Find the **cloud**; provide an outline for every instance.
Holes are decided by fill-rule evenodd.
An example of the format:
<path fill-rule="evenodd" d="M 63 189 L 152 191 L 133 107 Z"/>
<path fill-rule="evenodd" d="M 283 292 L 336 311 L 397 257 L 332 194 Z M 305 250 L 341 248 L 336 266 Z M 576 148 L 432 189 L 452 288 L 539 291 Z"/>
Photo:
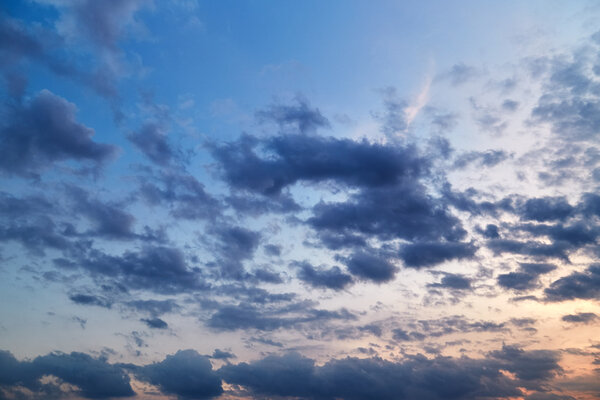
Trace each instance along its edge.
<path fill-rule="evenodd" d="M 344 185 L 354 187 L 375 187 L 392 184 L 421 175 L 427 171 L 428 162 L 415 155 L 415 149 L 373 144 L 366 141 L 359 142 L 348 139 L 290 134 L 268 138 L 261 140 L 251 135 L 244 135 L 237 141 L 219 145 L 211 145 L 210 149 L 213 156 L 218 162 L 224 179 L 234 189 L 245 190 L 269 196 L 278 196 L 285 187 L 300 181 L 316 183 L 331 180 Z M 273 155 L 263 158 L 254 150 L 259 146 Z"/>
<path fill-rule="evenodd" d="M 58 392 L 60 397 L 66 396 L 61 387 L 50 384 L 42 384 L 39 380 L 42 376 L 51 375 L 56 377 L 65 382 L 76 386 L 75 393 L 86 398 L 97 399 L 124 397 L 129 397 L 135 394 L 131 387 L 129 376 L 118 366 L 107 363 L 104 359 L 92 357 L 86 354 L 74 352 L 69 354 L 61 353 L 52 353 L 45 356 L 39 356 L 31 361 L 17 361 L 12 354 L 6 351 L 0 351 L 0 388 L 9 389 L 19 387 L 24 387 L 35 393 L 44 393 L 50 390 Z"/>
<path fill-rule="evenodd" d="M 223 390 L 220 377 L 213 371 L 212 366 L 208 358 L 199 354 L 193 350 L 181 350 L 172 355 L 168 355 L 163 361 L 156 363 L 133 369 L 135 376 L 142 380 L 158 386 L 163 393 L 176 395 L 181 398 L 198 399 L 208 399 L 216 397 L 222 394 Z"/>
<path fill-rule="evenodd" d="M 381 256 L 367 252 L 360 251 L 353 254 L 345 260 L 349 271 L 351 273 L 359 279 L 371 281 L 377 283 L 384 283 L 390 281 L 394 278 L 398 268 L 392 264 L 385 258 Z"/>
<path fill-rule="evenodd" d="M 563 221 L 572 215 L 575 210 L 567 201 L 565 197 L 545 197 L 541 198 L 534 198 L 526 200 L 518 212 L 523 220 L 534 220 L 539 222 L 554 221 Z"/>
<path fill-rule="evenodd" d="M 326 288 L 336 290 L 341 290 L 347 287 L 353 283 L 352 277 L 348 274 L 344 273 L 339 267 L 335 266 L 328 269 L 322 268 L 315 268 L 310 263 L 306 262 L 297 263 L 293 264 L 298 267 L 299 271 L 297 275 L 297 278 L 315 288 Z"/>
<path fill-rule="evenodd" d="M 168 313 L 173 312 L 179 309 L 180 307 L 174 300 L 170 299 L 166 300 L 132 300 L 124 304 L 138 311 L 147 313 L 152 316 L 157 316 Z"/>
<path fill-rule="evenodd" d="M 251 259 L 260 244 L 261 233 L 238 226 L 223 224 L 217 224 L 212 229 L 212 233 L 216 241 L 215 251 L 222 278 L 229 279 L 243 279 L 247 277 L 242 263 L 246 260 Z"/>
<path fill-rule="evenodd" d="M 319 128 L 329 128 L 330 124 L 327 118 L 322 115 L 319 109 L 311 107 L 307 100 L 298 95 L 294 100 L 294 103 L 289 105 L 278 104 L 272 105 L 265 109 L 256 112 L 256 117 L 263 122 L 270 121 L 275 122 L 282 131 L 291 126 L 299 132 L 304 133 L 313 132 Z"/>
<path fill-rule="evenodd" d="M 321 322 L 334 321 L 344 321 L 355 320 L 357 317 L 346 309 L 342 309 L 335 311 L 323 310 L 311 308 L 304 304 L 293 304 L 286 307 L 274 308 L 263 307 L 259 308 L 249 304 L 241 303 L 237 305 L 228 305 L 222 306 L 208 319 L 207 324 L 211 328 L 222 331 L 232 331 L 242 329 L 255 329 L 261 331 L 273 331 L 281 328 L 286 329 L 293 328 L 297 328 L 303 325 L 317 324 Z"/>
<path fill-rule="evenodd" d="M 562 368 L 558 364 L 560 357 L 558 352 L 546 350 L 539 350 L 525 351 L 517 347 L 504 345 L 502 349 L 497 351 L 490 353 L 493 357 L 508 362 L 505 366 L 506 370 L 514 373 L 516 377 L 524 381 L 541 381 L 549 379 L 553 377 L 558 373 L 562 372 Z"/>
<path fill-rule="evenodd" d="M 477 166 L 482 167 L 493 167 L 510 158 L 510 154 L 502 150 L 488 150 L 483 152 L 476 151 L 466 152 L 457 156 L 454 161 L 454 168 L 465 168 L 471 164 L 476 163 Z"/>
<path fill-rule="evenodd" d="M 345 237 L 351 237 L 358 234 L 382 240 L 402 239 L 412 241 L 417 240 L 436 241 L 443 238 L 449 241 L 456 241 L 467 235 L 459 220 L 448 211 L 444 202 L 435 200 L 426 193 L 424 187 L 413 181 L 391 187 L 373 188 L 351 195 L 349 201 L 332 203 L 318 203 L 313 209 L 314 216 L 308 219 L 308 224 L 317 231 L 331 233 Z"/>
<path fill-rule="evenodd" d="M 222 207 L 221 203 L 207 192 L 204 185 L 191 175 L 174 171 L 161 171 L 158 176 L 144 177 L 140 177 L 140 183 L 139 194 L 141 198 L 151 205 L 156 206 L 165 204 L 170 207 L 170 215 L 179 220 L 213 220 L 219 217 L 222 211 Z"/>
<path fill-rule="evenodd" d="M 445 288 L 455 290 L 467 290 L 471 289 L 471 284 L 472 280 L 460 274 L 453 274 L 447 273 L 442 277 L 441 282 L 437 283 L 429 284 L 429 287 L 441 288 Z"/>
<path fill-rule="evenodd" d="M 168 142 L 166 133 L 158 123 L 146 122 L 137 132 L 133 132 L 128 135 L 128 139 L 153 162 L 161 166 L 169 165 L 177 156 L 176 152 Z"/>
<path fill-rule="evenodd" d="M 0 125 L 0 169 L 7 173 L 28 177 L 36 177 L 41 170 L 51 167 L 53 163 L 62 161 L 71 160 L 90 163 L 97 167 L 115 156 L 117 151 L 115 146 L 94 142 L 92 138 L 94 131 L 76 121 L 75 116 L 76 109 L 75 105 L 56 95 L 47 90 L 43 90 L 27 102 L 23 104 L 6 106 L 4 111 L 8 117 Z"/>
<path fill-rule="evenodd" d="M 69 296 L 70 300 L 77 304 L 86 305 L 93 305 L 102 307 L 107 308 L 111 308 L 112 304 L 108 299 L 98 296 L 80 293 L 76 293 Z"/>
<path fill-rule="evenodd" d="M 505 274 L 500 274 L 497 279 L 499 285 L 504 288 L 521 291 L 533 289 L 539 286 L 539 276 L 552 271 L 556 269 L 556 266 L 552 264 L 540 263 L 521 263 L 518 271 Z"/>
<path fill-rule="evenodd" d="M 400 256 L 403 260 L 406 266 L 416 268 L 420 268 L 428 266 L 433 266 L 448 261 L 456 259 L 472 259 L 478 249 L 471 243 L 449 242 L 418 242 L 413 244 L 405 245 L 400 252 Z"/>
<path fill-rule="evenodd" d="M 71 199 L 74 203 L 73 210 L 87 217 L 94 227 L 90 234 L 110 239 L 133 239 L 138 237 L 133 230 L 135 219 L 131 214 L 125 211 L 123 205 L 103 203 L 96 198 L 91 198 L 90 194 L 78 187 L 70 186 L 67 191 Z"/>
<path fill-rule="evenodd" d="M 404 134 L 408 128 L 409 124 L 408 117 L 406 110 L 409 106 L 405 100 L 398 98 L 397 92 L 394 87 L 390 87 L 382 89 L 384 111 L 381 113 L 373 113 L 374 118 L 380 122 L 381 126 L 381 131 L 393 142 L 399 138 L 399 134 Z"/>
<path fill-rule="evenodd" d="M 126 251 L 120 256 L 109 255 L 93 249 L 89 254 L 82 255 L 76 261 L 79 266 L 96 278 L 116 280 L 125 290 L 132 289 L 140 289 L 162 294 L 168 294 L 205 289 L 206 285 L 196 270 L 188 268 L 184 255 L 179 249 L 169 247 L 145 245 L 138 251 Z"/>
<path fill-rule="evenodd" d="M 458 86 L 466 83 L 474 79 L 480 74 L 478 70 L 474 67 L 467 65 L 463 63 L 459 63 L 454 65 L 446 72 L 438 75 L 437 79 L 448 79 L 453 86 Z"/>
<path fill-rule="evenodd" d="M 579 299 L 600 299 L 600 264 L 592 264 L 582 272 L 574 272 L 553 282 L 549 287 L 544 290 L 545 299 L 552 302 Z"/>
<path fill-rule="evenodd" d="M 86 0 L 66 3 L 61 1 L 46 0 L 62 9 L 61 21 L 59 23 L 60 27 L 66 35 L 77 37 L 77 35 L 82 33 L 95 45 L 102 49 L 106 49 L 115 52 L 117 49 L 117 41 L 121 36 L 125 27 L 135 22 L 134 15 L 144 4 L 148 4 L 147 0 L 121 0 L 110 2 L 96 2 L 92 0 Z M 69 4 L 67 8 L 61 6 Z"/>
<path fill-rule="evenodd" d="M 600 318 L 599 316 L 593 313 L 578 313 L 576 314 L 570 314 L 562 316 L 561 320 L 565 322 L 572 323 L 580 323 L 587 324 L 595 322 L 599 320 Z"/>
<path fill-rule="evenodd" d="M 558 258 L 568 260 L 566 251 L 570 248 L 570 244 L 563 242 L 556 242 L 548 244 L 537 241 L 522 241 L 507 239 L 492 239 L 487 242 L 487 247 L 497 255 L 504 253 L 511 253 L 531 256 L 535 258 Z"/>
<path fill-rule="evenodd" d="M 599 84 L 594 73 L 596 46 L 588 46 L 572 52 L 558 55 L 549 60 L 539 60 L 550 70 L 545 83 L 545 89 L 531 113 L 534 120 L 541 124 L 549 124 L 556 135 L 570 141 L 580 141 L 593 140 L 600 130 L 600 107 Z"/>
<path fill-rule="evenodd" d="M 58 226 L 49 217 L 35 217 L 29 221 L 23 221 L 13 220 L 0 227 L 0 241 L 15 241 L 20 243 L 29 251 L 33 254 L 40 256 L 44 255 L 46 249 L 54 249 L 62 251 L 69 251 L 74 250 L 77 246 L 64 237 Z"/>
<path fill-rule="evenodd" d="M 168 328 L 168 324 L 163 320 L 159 318 L 155 318 L 145 319 L 146 318 L 139 320 L 142 322 L 146 324 L 149 328 L 154 329 L 164 329 Z"/>
<path fill-rule="evenodd" d="M 226 359 L 236 358 L 236 357 L 233 353 L 225 351 L 219 349 L 215 349 L 213 353 L 210 357 L 210 358 L 215 359 L 228 360 Z"/>
<path fill-rule="evenodd" d="M 226 382 L 241 385 L 250 390 L 253 395 L 295 397 L 310 399 L 402 399 L 445 400 L 483 398 L 500 398 L 517 397 L 524 394 L 519 387 L 534 388 L 560 371 L 555 353 L 546 351 L 526 351 L 516 348 L 506 347 L 499 351 L 491 353 L 488 359 L 480 359 L 441 357 L 429 359 L 419 355 L 395 362 L 387 361 L 380 358 L 349 358 L 329 361 L 318 367 L 313 360 L 292 352 L 280 356 L 272 355 L 253 362 L 224 366 L 218 371 Z M 515 373 L 516 378 L 512 379 L 501 373 L 502 369 Z M 508 353 L 516 356 L 515 360 L 505 359 Z"/>

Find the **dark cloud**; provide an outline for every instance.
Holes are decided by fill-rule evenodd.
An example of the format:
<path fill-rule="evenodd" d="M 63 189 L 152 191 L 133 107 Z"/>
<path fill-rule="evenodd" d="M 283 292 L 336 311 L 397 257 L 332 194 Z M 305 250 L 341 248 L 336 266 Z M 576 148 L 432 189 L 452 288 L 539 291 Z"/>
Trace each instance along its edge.
<path fill-rule="evenodd" d="M 250 276 L 260 282 L 275 284 L 279 284 L 284 282 L 283 277 L 278 273 L 271 270 L 267 268 L 260 268 L 254 270 Z"/>
<path fill-rule="evenodd" d="M 536 323 L 537 321 L 536 319 L 530 318 L 512 318 L 510 321 L 512 324 L 518 327 L 525 327 L 530 326 Z"/>
<path fill-rule="evenodd" d="M 181 350 L 172 355 L 168 355 L 163 361 L 145 366 L 132 369 L 136 377 L 159 387 L 162 392 L 166 394 L 172 394 L 184 399 L 208 399 L 216 397 L 222 394 L 223 390 L 220 377 L 213 371 L 212 366 L 208 358 L 199 354 L 193 350 Z"/>
<path fill-rule="evenodd" d="M 321 244 L 327 248 L 331 250 L 338 250 L 348 248 L 363 248 L 368 247 L 366 239 L 362 236 L 356 234 L 348 233 L 337 233 L 332 230 L 326 231 L 321 231 L 317 233 L 317 237 Z"/>
<path fill-rule="evenodd" d="M 225 251 L 238 259 L 245 259 L 250 258 L 257 248 L 259 244 L 261 236 L 259 232 L 254 231 L 238 226 L 228 226 L 226 227 L 221 227 L 216 229 L 215 234 L 223 244 Z"/>
<path fill-rule="evenodd" d="M 170 213 L 175 219 L 190 220 L 196 220 L 200 219 L 213 220 L 221 215 L 222 207 L 218 201 L 206 192 L 204 185 L 194 177 L 190 175 L 173 171 L 162 171 L 158 176 L 147 178 L 140 178 L 141 182 L 139 193 L 144 200 L 151 205 L 160 205 L 165 204 L 170 207 Z"/>
<path fill-rule="evenodd" d="M 578 222 L 567 226 L 559 224 L 554 225 L 540 224 L 524 224 L 516 227 L 517 229 L 525 231 L 538 236 L 545 236 L 549 238 L 555 243 L 563 243 L 567 244 L 571 247 L 576 248 L 589 244 L 595 243 L 600 234 L 600 228 L 595 224 L 590 224 L 586 222 Z"/>
<path fill-rule="evenodd" d="M 158 123 L 146 122 L 139 130 L 128 135 L 128 139 L 153 162 L 161 166 L 169 165 L 178 155 L 171 145 L 168 142 L 166 133 Z"/>
<path fill-rule="evenodd" d="M 155 317 L 157 318 L 143 319 L 139 320 L 149 327 L 149 328 L 156 329 L 164 329 L 168 328 L 168 324 L 163 320 L 159 318 Z"/>
<path fill-rule="evenodd" d="M 9 116 L 0 123 L 0 168 L 8 173 L 29 177 L 36 177 L 40 171 L 49 167 L 56 162 L 68 160 L 73 160 L 90 163 L 96 167 L 116 155 L 116 146 L 98 143 L 92 140 L 93 130 L 77 122 L 75 118 L 76 106 L 62 98 L 44 89 L 28 102 L 21 104 L 5 105 L 4 114 Z"/>
<path fill-rule="evenodd" d="M 34 255 L 44 255 L 45 249 L 54 249 L 62 251 L 73 251 L 78 245 L 70 241 L 64 234 L 64 230 L 59 227 L 51 218 L 44 216 L 40 216 L 27 221 L 12 220 L 3 226 L 0 226 L 0 241 L 14 241 L 21 244 Z"/>
<path fill-rule="evenodd" d="M 280 293 L 272 293 L 264 289 L 255 286 L 256 282 L 251 279 L 253 277 L 249 276 L 241 281 L 236 281 L 232 283 L 213 287 L 212 289 L 213 293 L 225 296 L 232 300 L 237 300 L 244 304 L 265 305 L 275 303 L 283 303 L 290 302 L 296 298 L 296 294 L 288 292 Z M 246 281 L 251 285 L 245 285 Z"/>
<path fill-rule="evenodd" d="M 375 323 L 371 323 L 360 327 L 358 329 L 363 332 L 367 332 L 377 337 L 381 337 L 383 333 L 383 330 L 381 326 Z"/>
<path fill-rule="evenodd" d="M 593 313 L 576 313 L 578 314 L 573 314 L 565 315 L 561 318 L 563 322 L 576 323 L 580 323 L 587 324 L 600 320 L 599 316 Z"/>
<path fill-rule="evenodd" d="M 0 192 L 0 216 L 13 220 L 34 215 L 46 215 L 50 213 L 56 213 L 57 211 L 55 203 L 41 196 L 31 196 L 18 198 L 8 193 Z"/>
<path fill-rule="evenodd" d="M 388 188 L 374 188 L 352 195 L 348 201 L 335 203 L 319 203 L 313 208 L 314 216 L 308 219 L 308 224 L 318 231 L 330 233 L 351 238 L 358 234 L 377 238 L 381 240 L 390 240 L 395 239 L 436 241 L 442 239 L 453 241 L 459 240 L 465 236 L 466 232 L 462 227 L 459 219 L 450 214 L 443 202 L 435 200 L 425 193 L 425 188 L 418 184 L 413 182 Z"/>
<path fill-rule="evenodd" d="M 415 331 L 409 332 L 399 328 L 392 329 L 392 336 L 393 340 L 401 342 L 406 341 L 422 341 L 427 337 L 423 334 Z"/>
<path fill-rule="evenodd" d="M 453 274 L 447 273 L 442 277 L 441 282 L 427 285 L 430 287 L 440 288 L 444 288 L 456 290 L 466 290 L 471 289 L 471 279 L 459 274 Z"/>
<path fill-rule="evenodd" d="M 539 350 L 525 351 L 517 347 L 504 345 L 502 349 L 491 353 L 493 357 L 507 362 L 505 368 L 516 375 L 516 377 L 524 381 L 541 381 L 549 379 L 553 377 L 558 373 L 562 372 L 562 369 L 558 363 L 560 357 L 557 351 Z"/>
<path fill-rule="evenodd" d="M 361 251 L 353 254 L 348 258 L 345 261 L 349 271 L 351 273 L 359 279 L 370 281 L 377 283 L 384 283 L 390 281 L 394 278 L 398 268 L 391 263 L 384 257 L 376 254 Z"/>
<path fill-rule="evenodd" d="M 538 222 L 553 221 L 563 221 L 573 214 L 574 209 L 568 202 L 565 197 L 544 197 L 542 198 L 538 198 L 528 199 L 522 206 L 519 211 L 520 215 L 522 219 L 540 221 Z"/>
<path fill-rule="evenodd" d="M 315 288 L 326 288 L 336 290 L 341 290 L 347 287 L 353 283 L 352 277 L 348 274 L 344 273 L 339 267 L 335 266 L 328 269 L 322 268 L 316 268 L 306 261 L 299 263 L 295 263 L 299 270 L 297 276 L 297 278 Z"/>
<path fill-rule="evenodd" d="M 438 400 L 517 397 L 524 394 L 519 387 L 536 388 L 538 382 L 547 379 L 560 370 L 555 353 L 543 351 L 525 351 L 515 348 L 504 347 L 501 351 L 493 353 L 489 359 L 476 360 L 465 357 L 459 359 L 440 357 L 433 359 L 417 356 L 396 363 L 378 358 L 348 358 L 330 361 L 318 367 L 313 360 L 294 353 L 278 356 L 272 355 L 251 363 L 224 366 L 218 371 L 226 382 L 243 386 L 257 396 L 273 396 L 296 397 L 308 399 L 409 399 Z M 502 368 L 516 374 L 518 379 L 511 379 L 501 372 Z M 512 360 L 502 358 L 509 352 L 515 353 L 516 359 Z M 530 372 L 525 371 L 526 367 L 535 369 Z"/>
<path fill-rule="evenodd" d="M 464 211 L 474 215 L 488 215 L 497 217 L 504 212 L 514 212 L 513 200 L 509 197 L 498 200 L 488 201 L 490 200 L 479 200 L 477 199 L 486 195 L 473 188 L 470 188 L 463 192 L 454 191 L 450 185 L 447 183 L 442 187 L 443 200 L 460 211 Z"/>
<path fill-rule="evenodd" d="M 215 359 L 228 360 L 226 359 L 236 358 L 236 357 L 233 353 L 225 351 L 219 349 L 215 349 L 213 353 L 210 357 L 210 358 Z"/>
<path fill-rule="evenodd" d="M 166 294 L 205 289 L 206 285 L 201 278 L 198 270 L 188 268 L 184 255 L 180 250 L 168 247 L 147 245 L 138 251 L 126 251 L 120 256 L 109 255 L 96 250 L 84 255 L 76 261 L 79 266 L 97 278 L 108 279 L 114 279 L 127 289 L 139 289 L 152 291 L 157 293 Z"/>
<path fill-rule="evenodd" d="M 477 251 L 477 247 L 473 243 L 450 242 L 419 242 L 409 245 L 405 245 L 400 252 L 400 256 L 403 260 L 405 265 L 409 267 L 418 268 L 429 266 L 433 266 L 444 262 L 456 259 L 472 259 Z"/>
<path fill-rule="evenodd" d="M 79 188 L 75 187 L 69 187 L 68 192 L 74 204 L 73 209 L 86 217 L 92 223 L 93 227 L 91 234 L 111 239 L 132 239 L 138 237 L 133 230 L 135 219 L 132 215 L 125 211 L 122 204 L 113 204 L 100 202 L 96 197 L 92 198 L 90 194 Z"/>
<path fill-rule="evenodd" d="M 208 326 L 217 330 L 230 331 L 241 329 L 255 329 L 261 331 L 271 331 L 283 328 L 298 328 L 302 325 L 314 323 L 315 324 L 331 321 L 344 321 L 355 320 L 356 316 L 347 310 L 343 309 L 336 311 L 321 310 L 312 308 L 301 303 L 279 308 L 258 307 L 248 304 L 228 305 L 220 307 L 207 321 Z"/>
<path fill-rule="evenodd" d="M 539 286 L 539 276 L 543 274 L 547 273 L 556 269 L 556 266 L 552 264 L 540 263 L 521 263 L 519 270 L 505 274 L 500 274 L 497 279 L 499 285 L 504 288 L 521 291 L 533 289 Z"/>
<path fill-rule="evenodd" d="M 61 353 L 54 353 L 37 357 L 31 361 L 17 361 L 11 353 L 4 351 L 0 351 L 0 388 L 7 389 L 19 387 L 24 387 L 35 393 L 44 393 L 51 389 L 60 397 L 67 397 L 62 388 L 57 386 L 52 388 L 40 382 L 40 378 L 47 375 L 52 375 L 67 383 L 76 386 L 75 393 L 86 398 L 98 399 L 124 397 L 129 397 L 134 395 L 128 375 L 119 366 L 108 364 L 103 358 L 93 358 L 86 354 L 73 352 L 69 354 Z"/>
<path fill-rule="evenodd" d="M 287 105 L 279 104 L 271 106 L 263 110 L 256 112 L 256 117 L 261 121 L 270 121 L 274 122 L 283 130 L 290 126 L 302 133 L 312 132 L 319 128 L 329 128 L 330 124 L 327 118 L 322 115 L 319 109 L 311 107 L 307 100 L 299 96 L 294 99 L 294 104 Z"/>
<path fill-rule="evenodd" d="M 536 258 L 558 258 L 568 260 L 567 253 L 571 246 L 567 243 L 563 242 L 556 242 L 548 244 L 537 241 L 522 241 L 507 239 L 492 239 L 487 242 L 487 247 L 497 255 L 504 253 L 509 253 L 527 255 Z"/>
<path fill-rule="evenodd" d="M 500 237 L 498 226 L 494 224 L 487 224 L 485 228 L 480 231 L 483 235 L 485 237 L 489 239 L 496 239 Z"/>
<path fill-rule="evenodd" d="M 69 299 L 75 303 L 83 305 L 91 305 L 98 306 L 106 308 L 111 308 L 112 304 L 110 300 L 103 297 L 93 295 L 77 293 L 69 296 Z"/>
<path fill-rule="evenodd" d="M 578 208 L 579 208 L 582 214 L 586 216 L 600 216 L 600 195 L 593 193 L 584 193 Z"/>
<path fill-rule="evenodd" d="M 243 264 L 245 260 L 251 259 L 260 243 L 261 233 L 238 226 L 228 225 L 224 225 L 215 227 L 212 232 L 217 242 L 216 246 L 217 260 L 222 278 L 241 279 L 247 277 Z"/>
<path fill-rule="evenodd" d="M 600 264 L 592 264 L 582 272 L 574 272 L 553 282 L 544 292 L 546 301 L 561 301 L 577 299 L 600 299 Z"/>
<path fill-rule="evenodd" d="M 512 273 L 503 274 L 499 275 L 497 279 L 499 285 L 504 288 L 518 290 L 520 291 L 534 289 L 539 285 L 538 276 L 529 274 L 522 272 L 510 272 Z"/>
<path fill-rule="evenodd" d="M 457 333 L 482 332 L 499 332 L 507 330 L 504 322 L 499 323 L 491 321 L 481 320 L 470 320 L 461 315 L 455 315 L 436 319 L 425 320 L 423 319 L 407 323 L 406 326 L 412 330 L 412 337 L 421 339 L 427 337 L 437 337 Z"/>
<path fill-rule="evenodd" d="M 301 206 L 297 204 L 291 196 L 287 194 L 282 194 L 276 197 L 266 197 L 259 195 L 253 195 L 249 193 L 243 193 L 245 194 L 240 196 L 236 195 L 228 196 L 224 201 L 237 212 L 241 216 L 255 216 L 268 213 L 276 213 L 283 214 L 287 213 L 298 212 L 302 210 Z"/>
<path fill-rule="evenodd" d="M 283 135 L 260 140 L 253 136 L 245 135 L 237 141 L 210 147 L 213 157 L 218 161 L 223 177 L 232 188 L 245 190 L 271 196 L 279 195 L 282 189 L 299 181 L 316 182 L 331 180 L 350 186 L 360 186 L 375 187 L 394 184 L 404 179 L 421 175 L 428 169 L 427 161 L 416 156 L 416 149 L 373 144 L 366 141 L 358 142 L 353 140 L 301 135 Z M 255 151 L 259 145 L 270 156 L 262 156 Z"/>
<path fill-rule="evenodd" d="M 81 72 L 68 62 L 56 54 L 57 50 L 64 46 L 64 39 L 55 32 L 39 25 L 27 26 L 24 22 L 9 17 L 0 9 L 0 55 L 3 61 L 0 65 L 0 70 L 3 74 L 7 85 L 8 93 L 17 99 L 21 98 L 25 91 L 27 84 L 27 78 L 23 72 L 22 60 L 33 60 L 40 63 L 57 75 L 81 78 Z"/>

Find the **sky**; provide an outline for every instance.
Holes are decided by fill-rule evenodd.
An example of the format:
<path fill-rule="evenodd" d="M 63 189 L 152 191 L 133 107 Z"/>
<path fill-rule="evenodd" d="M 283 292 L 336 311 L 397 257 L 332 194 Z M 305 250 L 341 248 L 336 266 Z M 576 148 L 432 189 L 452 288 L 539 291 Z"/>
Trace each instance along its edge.
<path fill-rule="evenodd" d="M 0 8 L 0 399 L 201 399 L 600 400 L 600 9 L 596 1 L 386 1 L 4 0 Z"/>

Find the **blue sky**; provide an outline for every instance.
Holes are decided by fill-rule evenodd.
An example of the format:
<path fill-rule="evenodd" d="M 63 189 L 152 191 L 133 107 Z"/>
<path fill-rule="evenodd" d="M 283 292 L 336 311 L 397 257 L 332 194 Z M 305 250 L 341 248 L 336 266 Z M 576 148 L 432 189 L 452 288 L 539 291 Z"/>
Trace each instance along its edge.
<path fill-rule="evenodd" d="M 316 2 L 152 0 L 8 0 L 0 6 L 0 399 L 77 399 L 100 398 L 179 399 L 487 399 L 566 400 L 599 398 L 600 252 L 600 144 L 600 38 L 597 3 L 582 1 L 426 1 L 338 1 Z"/>

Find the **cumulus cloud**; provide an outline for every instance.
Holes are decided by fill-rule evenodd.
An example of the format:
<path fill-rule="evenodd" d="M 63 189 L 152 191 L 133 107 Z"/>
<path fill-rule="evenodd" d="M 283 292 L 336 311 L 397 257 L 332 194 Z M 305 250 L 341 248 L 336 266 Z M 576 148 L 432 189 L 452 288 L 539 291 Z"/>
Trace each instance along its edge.
<path fill-rule="evenodd" d="M 352 277 L 348 274 L 344 273 L 339 267 L 335 266 L 328 269 L 324 268 L 316 268 L 306 261 L 294 264 L 299 268 L 297 278 L 315 288 L 326 288 L 336 290 L 341 290 L 347 287 L 353 283 Z"/>
<path fill-rule="evenodd" d="M 544 292 L 546 300 L 551 302 L 578 299 L 600 299 L 600 264 L 593 264 L 581 272 L 574 272 L 553 282 Z"/>
<path fill-rule="evenodd" d="M 292 104 L 274 104 L 265 109 L 256 112 L 256 116 L 261 122 L 271 121 L 275 123 L 283 130 L 290 126 L 302 133 L 307 133 L 312 132 L 319 128 L 329 128 L 330 124 L 327 118 L 323 116 L 319 109 L 311 107 L 308 101 L 304 98 L 300 96 L 296 96 Z"/>
<path fill-rule="evenodd" d="M 0 124 L 0 136 L 2 140 L 0 146 L 0 167 L 5 173 L 29 177 L 34 176 L 54 163 L 69 160 L 91 163 L 96 168 L 116 155 L 117 148 L 111 145 L 98 143 L 92 140 L 94 130 L 77 122 L 75 117 L 76 109 L 75 105 L 56 95 L 44 89 L 26 103 L 14 105 L 4 105 L 4 113 L 9 116 Z"/>
<path fill-rule="evenodd" d="M 135 394 L 130 384 L 130 378 L 122 369 L 101 358 L 94 358 L 86 354 L 74 352 L 69 354 L 61 353 L 52 353 L 45 356 L 39 356 L 30 361 L 19 361 L 9 352 L 0 350 L 0 387 L 8 390 L 20 387 L 25 387 L 34 393 L 47 394 L 58 393 L 60 397 L 66 397 L 61 388 L 51 384 L 42 384 L 39 379 L 46 375 L 52 375 L 67 383 L 76 386 L 75 394 L 89 398 L 98 399 L 124 397 L 129 397 Z"/>
<path fill-rule="evenodd" d="M 198 399 L 208 399 L 216 397 L 223 393 L 223 389 L 221 383 L 221 379 L 214 371 L 208 358 L 199 354 L 193 350 L 181 350 L 172 355 L 168 355 L 163 361 L 133 369 L 136 377 L 157 386 L 163 393 L 175 395 L 181 398 Z"/>
<path fill-rule="evenodd" d="M 411 399 L 415 398 L 437 400 L 484 398 L 505 398 L 523 395 L 521 388 L 541 389 L 540 384 L 561 371 L 557 363 L 558 357 L 555 353 L 544 351 L 526 351 L 511 347 L 505 347 L 499 351 L 490 353 L 488 358 L 480 359 L 440 357 L 432 359 L 416 356 L 397 362 L 387 361 L 380 358 L 348 358 L 329 361 L 318 367 L 315 361 L 295 353 L 290 353 L 279 356 L 273 355 L 254 362 L 223 366 L 219 371 L 225 381 L 247 387 L 254 395 L 298 397 L 308 399 Z M 517 375 L 514 379 L 500 373 L 502 369 L 510 371 Z M 515 359 L 508 359 L 507 355 L 514 355 Z"/>

